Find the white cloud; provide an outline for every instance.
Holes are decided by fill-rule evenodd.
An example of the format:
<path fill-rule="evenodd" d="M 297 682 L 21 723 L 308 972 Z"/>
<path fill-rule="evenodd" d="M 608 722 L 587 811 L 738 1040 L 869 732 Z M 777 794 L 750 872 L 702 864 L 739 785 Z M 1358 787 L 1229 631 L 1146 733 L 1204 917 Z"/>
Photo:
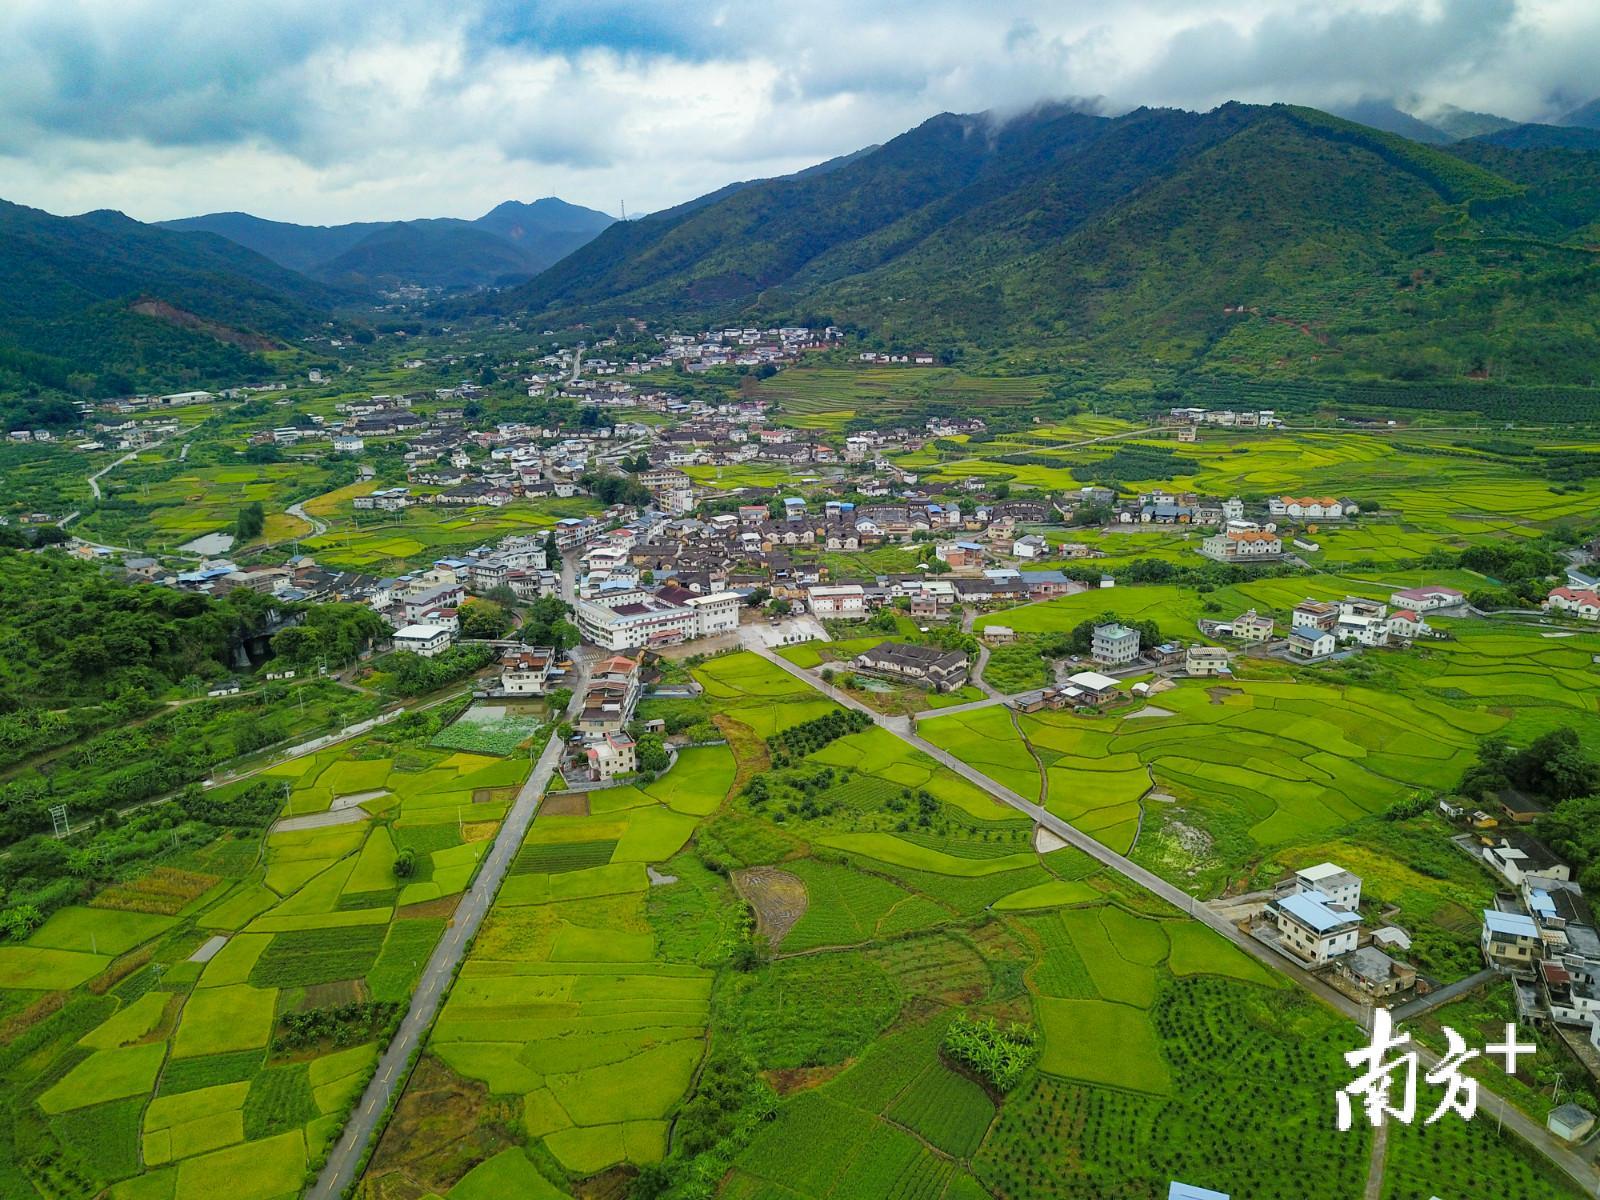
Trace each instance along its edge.
<path fill-rule="evenodd" d="M 1147 102 L 1205 108 L 1229 98 L 1339 104 L 1374 95 L 1416 97 L 1538 120 L 1589 98 L 1592 47 L 1600 41 L 1600 8 L 1587 0 L 1260 0 L 1251 7 L 1204 0 L 958 2 L 954 0 L 817 0 L 801 6 L 750 0 L 714 8 L 689 0 L 454 0 L 259 0 L 252 6 L 195 5 L 191 0 L 10 0 L 0 17 L 0 194 L 59 212 L 116 206 L 146 220 L 230 207 L 288 220 L 321 221 L 477 214 L 503 199 L 553 194 L 612 211 L 623 198 L 633 212 L 668 206 L 737 179 L 778 173 L 888 138 L 940 111 L 1013 110 L 1052 96 L 1105 96 L 1111 111 Z"/>

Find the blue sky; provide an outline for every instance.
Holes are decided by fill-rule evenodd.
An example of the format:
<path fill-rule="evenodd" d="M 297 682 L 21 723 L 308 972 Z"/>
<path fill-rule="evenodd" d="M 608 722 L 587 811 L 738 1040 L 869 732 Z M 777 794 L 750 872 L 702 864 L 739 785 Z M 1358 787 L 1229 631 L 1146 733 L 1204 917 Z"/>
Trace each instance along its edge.
<path fill-rule="evenodd" d="M 784 172 L 891 137 L 940 111 L 1017 111 L 1042 99 L 1091 98 L 1109 113 L 1148 103 L 1207 108 L 1228 99 L 1291 100 L 1334 107 L 1371 96 L 1394 97 L 1413 109 L 1446 102 L 1523 119 L 1550 118 L 1600 92 L 1591 57 L 1600 40 L 1600 5 L 1591 0 L 1124 0 L 880 0 L 713 3 L 674 0 L 252 0 L 249 5 L 172 0 L 7 0 L 0 8 L 0 197 L 65 213 L 112 206 L 145 220 L 234 208 L 307 223 L 481 213 L 503 199 L 556 195 L 608 211 L 642 212 L 679 202 L 734 180 Z"/>

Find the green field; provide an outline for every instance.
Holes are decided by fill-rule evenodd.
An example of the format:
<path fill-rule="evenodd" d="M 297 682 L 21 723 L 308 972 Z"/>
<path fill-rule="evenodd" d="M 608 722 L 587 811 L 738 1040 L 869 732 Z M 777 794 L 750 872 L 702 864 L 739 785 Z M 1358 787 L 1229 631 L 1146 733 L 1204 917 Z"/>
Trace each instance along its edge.
<path fill-rule="evenodd" d="M 445 926 L 442 916 L 416 914 L 408 906 L 451 896 L 465 887 L 506 805 L 490 798 L 527 775 L 528 762 L 368 738 L 274 766 L 263 777 L 283 784 L 289 818 L 338 809 L 356 818 L 342 824 L 232 837 L 171 856 L 162 869 L 194 872 L 204 894 L 181 908 L 149 913 L 138 905 L 165 906 L 165 894 L 132 880 L 88 904 L 60 908 L 25 944 L 0 946 L 0 994 L 11 1010 L 67 988 L 65 1007 L 43 1007 L 23 1037 L 26 1055 L 0 1049 L 0 1076 L 11 1090 L 19 1158 L 0 1153 L 0 1179 L 29 1182 L 45 1197 L 79 1195 L 81 1186 L 127 1200 L 157 1195 L 207 1200 L 219 1192 L 269 1200 L 299 1190 L 308 1167 L 320 1161 L 371 1070 L 395 1004 L 407 1002 L 419 968 Z M 395 876 L 397 846 L 413 851 L 417 869 L 409 881 Z M 189 958 L 213 934 L 228 940 L 209 962 Z M 322 1033 L 291 1035 L 296 1022 L 323 1020 Z M 215 790 L 223 802 L 255 782 L 247 779 Z"/>

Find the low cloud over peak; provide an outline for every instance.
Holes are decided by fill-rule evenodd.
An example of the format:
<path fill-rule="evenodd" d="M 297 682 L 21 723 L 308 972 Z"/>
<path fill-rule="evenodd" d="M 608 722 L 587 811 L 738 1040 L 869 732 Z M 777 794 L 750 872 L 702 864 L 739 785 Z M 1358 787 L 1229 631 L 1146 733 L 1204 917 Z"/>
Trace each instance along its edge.
<path fill-rule="evenodd" d="M 305 222 L 475 214 L 510 196 L 554 194 L 599 208 L 643 211 L 676 203 L 736 179 L 784 172 L 888 138 L 939 111 L 1015 114 L 1052 97 L 1085 96 L 1107 113 L 1145 104 L 1208 108 L 1226 100 L 1288 100 L 1344 109 L 1373 96 L 1403 96 L 1401 107 L 1454 105 L 1523 120 L 1553 119 L 1590 98 L 1600 10 L 1587 0 L 1270 0 L 1244 7 L 1205 0 L 1130 0 L 1118 5 L 1017 0 L 1008 8 L 941 0 L 783 5 L 751 0 L 718 6 L 684 0 L 463 0 L 444 6 L 429 0 L 265 0 L 242 9 L 157 0 L 13 0 L 0 13 L 0 171 L 7 198 L 63 212 L 111 206 L 147 220 L 227 208 Z"/>

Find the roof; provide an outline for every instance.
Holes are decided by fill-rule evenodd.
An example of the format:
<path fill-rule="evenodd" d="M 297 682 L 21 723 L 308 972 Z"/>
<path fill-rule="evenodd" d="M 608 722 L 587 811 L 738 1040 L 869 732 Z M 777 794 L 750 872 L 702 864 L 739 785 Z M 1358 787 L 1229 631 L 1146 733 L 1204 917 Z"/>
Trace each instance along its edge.
<path fill-rule="evenodd" d="M 1317 893 L 1298 893 L 1284 898 L 1276 902 L 1278 908 L 1300 923 L 1318 933 L 1334 932 L 1359 922 L 1359 917 L 1352 913 L 1335 909 Z"/>
<path fill-rule="evenodd" d="M 1393 595 L 1417 600 L 1430 598 L 1437 595 L 1444 595 L 1460 597 L 1464 594 L 1457 589 L 1436 585 L 1428 586 L 1402 589 L 1395 591 Z"/>
<path fill-rule="evenodd" d="M 1303 638 L 1315 641 L 1315 640 L 1326 637 L 1331 638 L 1332 634 L 1315 627 L 1302 625 L 1293 627 L 1289 636 Z"/>
<path fill-rule="evenodd" d="M 1376 981 L 1387 980 L 1393 973 L 1394 960 L 1380 949 L 1370 946 L 1357 949 L 1351 956 L 1349 964 L 1351 970 L 1362 977 Z"/>
<path fill-rule="evenodd" d="M 1483 910 L 1483 921 L 1485 928 L 1492 933 L 1513 937 L 1524 937 L 1537 939 L 1539 934 L 1537 926 L 1531 918 L 1523 914 L 1513 913 L 1505 913 L 1494 910 Z"/>
<path fill-rule="evenodd" d="M 1090 691 L 1106 691 L 1114 689 L 1117 685 L 1117 679 L 1094 671 L 1086 671 L 1073 674 L 1068 681 Z"/>
<path fill-rule="evenodd" d="M 1169 1189 L 1167 1200 L 1231 1200 L 1228 1194 L 1176 1181 L 1172 1181 Z"/>
<path fill-rule="evenodd" d="M 1331 862 L 1324 862 L 1319 864 L 1296 871 L 1298 877 L 1314 882 L 1319 882 L 1339 876 L 1352 875 L 1347 870 Z"/>
<path fill-rule="evenodd" d="M 1092 629 L 1094 635 L 1110 638 L 1121 639 L 1128 636 L 1137 636 L 1137 631 L 1119 623 L 1110 623 L 1096 626 Z"/>
<path fill-rule="evenodd" d="M 395 632 L 392 636 L 396 639 L 400 638 L 422 640 L 428 640 L 441 635 L 449 635 L 451 631 L 445 626 L 433 624 L 423 624 L 419 623 L 405 626 Z"/>
<path fill-rule="evenodd" d="M 1575 1127 L 1594 1120 L 1594 1115 L 1576 1103 L 1568 1102 L 1551 1111 L 1548 1120 L 1558 1122 L 1569 1127 Z"/>

